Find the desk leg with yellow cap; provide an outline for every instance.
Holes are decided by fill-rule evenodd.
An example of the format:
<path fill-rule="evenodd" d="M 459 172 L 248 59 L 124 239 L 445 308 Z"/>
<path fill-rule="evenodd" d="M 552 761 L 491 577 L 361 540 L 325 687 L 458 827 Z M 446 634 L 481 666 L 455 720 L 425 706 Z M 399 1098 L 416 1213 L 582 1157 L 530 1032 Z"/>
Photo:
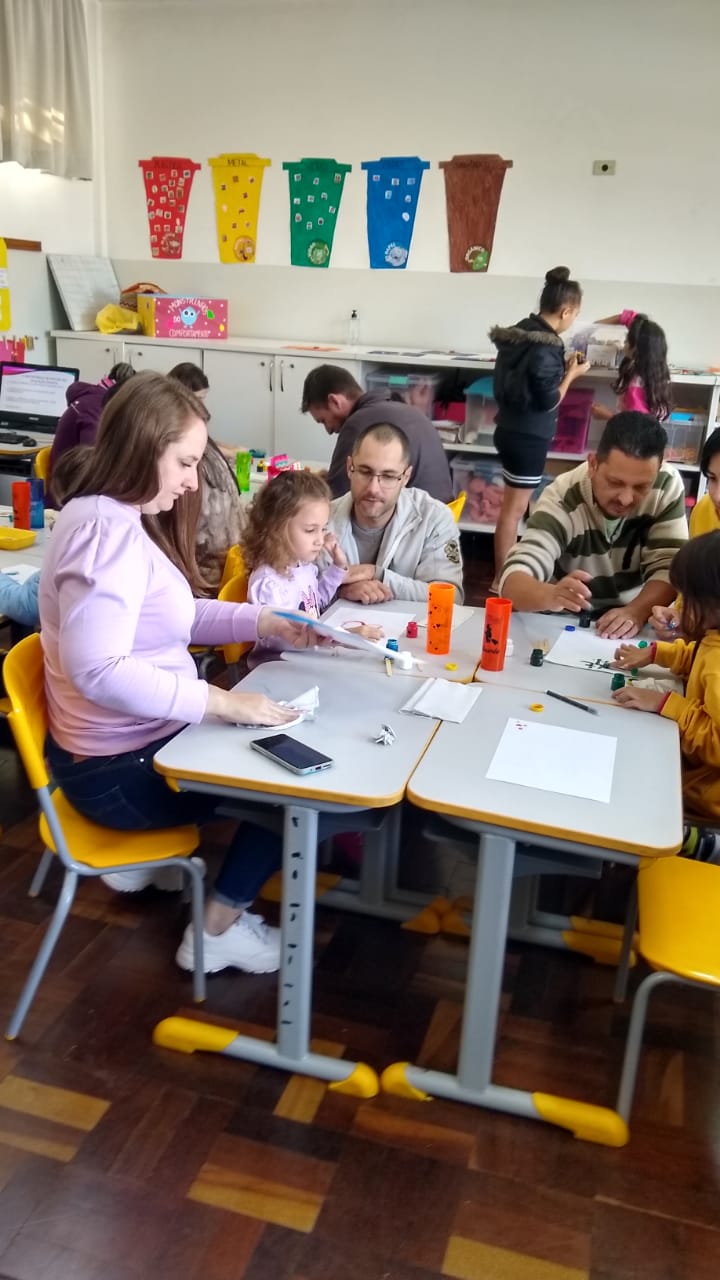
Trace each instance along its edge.
<path fill-rule="evenodd" d="M 310 1041 L 314 923 L 314 907 L 318 814 L 317 810 L 289 804 L 285 807 L 284 829 L 281 968 L 278 977 L 277 1043 L 237 1034 L 228 1028 L 181 1018 L 167 1018 L 156 1027 L 153 1038 L 156 1044 L 188 1053 L 198 1050 L 216 1052 L 292 1072 L 329 1080 L 332 1088 L 358 1096 L 372 1097 L 380 1090 L 376 1073 L 367 1065 L 310 1052 Z"/>
<path fill-rule="evenodd" d="M 394 1063 L 380 1078 L 384 1091 L 416 1098 L 438 1096 L 551 1123 L 570 1129 L 578 1137 L 612 1146 L 623 1146 L 628 1139 L 627 1125 L 614 1111 L 573 1100 L 494 1085 L 491 1080 L 496 1041 L 515 856 L 515 840 L 511 835 L 479 832 L 477 869 L 470 948 L 457 1075 L 429 1070 L 406 1064 Z"/>

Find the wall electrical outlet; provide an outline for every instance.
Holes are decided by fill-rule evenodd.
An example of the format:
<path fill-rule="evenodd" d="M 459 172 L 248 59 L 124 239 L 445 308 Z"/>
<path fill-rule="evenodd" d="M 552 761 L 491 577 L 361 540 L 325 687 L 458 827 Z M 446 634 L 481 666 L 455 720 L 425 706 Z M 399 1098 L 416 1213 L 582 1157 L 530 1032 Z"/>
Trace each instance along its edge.
<path fill-rule="evenodd" d="M 592 170 L 593 176 L 614 176 L 616 171 L 616 162 L 613 160 L 597 160 L 593 162 Z"/>

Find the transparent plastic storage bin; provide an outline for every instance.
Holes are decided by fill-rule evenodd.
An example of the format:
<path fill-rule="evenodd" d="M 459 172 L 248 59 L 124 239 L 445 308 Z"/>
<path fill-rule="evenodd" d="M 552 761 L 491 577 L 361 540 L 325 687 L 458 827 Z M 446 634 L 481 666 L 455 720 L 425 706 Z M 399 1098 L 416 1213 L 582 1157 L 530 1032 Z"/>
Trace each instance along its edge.
<path fill-rule="evenodd" d="M 702 441 L 708 422 L 708 416 L 689 411 L 675 410 L 663 424 L 668 435 L 668 443 L 664 457 L 668 460 L 697 465 Z"/>
<path fill-rule="evenodd" d="M 466 405 L 465 422 L 460 437 L 464 444 L 492 444 L 497 410 L 497 405 L 494 397 L 492 376 L 487 376 L 476 380 L 465 389 Z"/>
<path fill-rule="evenodd" d="M 550 445 L 550 451 L 558 453 L 583 454 L 586 450 L 591 418 L 594 393 L 592 389 L 571 387 L 567 392 L 559 407 L 557 428 L 556 433 Z"/>
<path fill-rule="evenodd" d="M 458 455 L 451 460 L 454 496 L 458 496 L 461 492 L 465 492 L 467 496 L 461 519 L 461 524 L 483 525 L 494 529 L 498 518 L 502 502 L 504 487 L 501 467 L 496 463 L 475 461 Z"/>
<path fill-rule="evenodd" d="M 431 372 L 426 373 L 393 372 L 387 369 L 373 371 L 366 376 L 367 391 L 384 392 L 398 395 L 407 403 L 420 410 L 432 419 L 436 390 L 440 380 L 438 375 Z"/>
<path fill-rule="evenodd" d="M 460 523 L 464 525 L 483 525 L 489 531 L 495 528 L 503 499 L 504 485 L 501 466 L 496 462 L 475 460 L 459 454 L 451 458 L 450 464 L 453 482 L 453 493 L 456 498 L 463 491 L 467 496 Z M 545 474 L 531 497 L 531 510 L 545 488 L 555 477 Z"/>

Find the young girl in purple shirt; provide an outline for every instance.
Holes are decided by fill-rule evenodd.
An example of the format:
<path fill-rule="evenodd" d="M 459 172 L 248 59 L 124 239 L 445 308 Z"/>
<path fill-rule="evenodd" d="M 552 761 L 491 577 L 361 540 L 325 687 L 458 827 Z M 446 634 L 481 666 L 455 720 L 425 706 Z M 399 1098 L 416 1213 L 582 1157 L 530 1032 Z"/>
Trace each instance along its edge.
<path fill-rule="evenodd" d="M 308 472 L 287 471 L 268 482 L 255 498 L 249 512 L 248 523 L 242 542 L 243 554 L 251 571 L 248 587 L 249 603 L 305 613 L 316 619 L 332 601 L 348 572 L 347 559 L 334 534 L 327 532 L 331 494 L 326 482 L 318 475 Z M 250 656 L 251 665 L 272 651 L 283 647 L 282 641 L 274 636 L 258 640 Z M 333 561 L 321 574 L 316 561 L 324 549 Z"/>

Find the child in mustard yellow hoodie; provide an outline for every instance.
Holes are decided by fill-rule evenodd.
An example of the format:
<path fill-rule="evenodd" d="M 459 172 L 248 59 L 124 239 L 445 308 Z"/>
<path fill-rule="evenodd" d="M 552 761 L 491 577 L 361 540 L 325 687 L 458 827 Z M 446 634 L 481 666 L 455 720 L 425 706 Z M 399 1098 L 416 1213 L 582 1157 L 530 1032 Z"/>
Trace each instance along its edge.
<path fill-rule="evenodd" d="M 690 818 L 709 825 L 720 826 L 720 529 L 689 540 L 677 554 L 670 569 L 670 581 L 681 595 L 680 629 L 687 639 L 656 643 L 642 649 L 632 645 L 621 645 L 616 652 L 616 665 L 621 669 L 639 668 L 654 663 L 667 668 L 685 682 L 685 694 L 660 692 L 635 685 L 627 685 L 612 696 L 621 705 L 662 715 L 676 721 L 679 727 L 682 757 L 682 781 L 685 810 Z M 705 857 L 713 851 L 709 847 L 699 850 L 697 833 L 690 830 L 682 852 Z"/>

